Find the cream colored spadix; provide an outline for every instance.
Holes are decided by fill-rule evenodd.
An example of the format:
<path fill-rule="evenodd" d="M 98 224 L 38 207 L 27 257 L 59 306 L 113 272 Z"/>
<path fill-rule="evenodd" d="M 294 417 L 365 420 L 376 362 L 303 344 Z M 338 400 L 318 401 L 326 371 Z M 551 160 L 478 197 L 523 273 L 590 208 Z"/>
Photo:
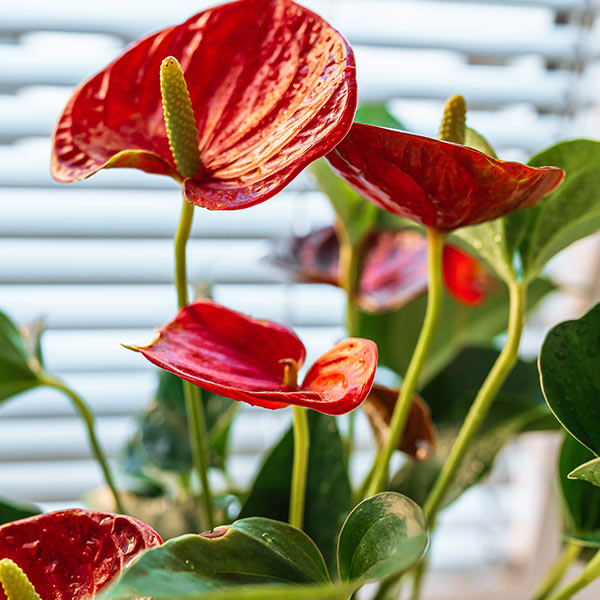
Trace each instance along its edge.
<path fill-rule="evenodd" d="M 200 169 L 201 161 L 198 146 L 198 132 L 194 117 L 193 110 L 187 86 L 180 63 L 173 57 L 167 57 L 162 62 L 160 69 L 160 84 L 165 125 L 170 148 L 179 173 L 185 178 L 195 177 Z"/>

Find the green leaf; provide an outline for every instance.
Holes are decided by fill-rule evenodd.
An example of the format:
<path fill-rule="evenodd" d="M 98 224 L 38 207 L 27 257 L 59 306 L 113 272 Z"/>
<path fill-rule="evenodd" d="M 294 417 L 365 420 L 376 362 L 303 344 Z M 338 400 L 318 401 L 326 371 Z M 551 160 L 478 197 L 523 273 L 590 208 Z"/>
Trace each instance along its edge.
<path fill-rule="evenodd" d="M 230 526 L 217 528 L 212 532 L 199 535 L 187 535 L 167 541 L 164 545 L 147 551 L 128 569 L 107 595 L 110 599 L 139 597 L 169 600 L 178 596 L 191 596 L 202 598 L 205 593 L 221 588 L 246 584 L 275 583 L 329 583 L 329 578 L 324 561 L 317 547 L 306 534 L 284 523 L 257 517 L 237 521 Z"/>
<path fill-rule="evenodd" d="M 530 279 L 536 276 L 550 259 L 563 249 L 575 241 L 593 233 L 600 228 L 600 142 L 580 139 L 558 143 L 534 156 L 530 161 L 531 166 L 558 166 L 566 171 L 564 182 L 551 194 L 534 207 L 526 210 L 528 214 L 527 232 L 521 244 L 520 249 L 525 276 Z"/>
<path fill-rule="evenodd" d="M 432 345 L 421 374 L 421 382 L 427 382 L 444 368 L 466 345 L 490 345 L 493 339 L 506 329 L 508 317 L 508 294 L 505 287 L 499 285 L 490 291 L 487 299 L 482 305 L 475 307 L 467 307 L 461 304 L 445 293 L 442 312 Z M 358 336 L 374 340 L 378 344 L 379 354 L 379 363 L 401 374 L 405 373 L 419 336 L 426 309 L 426 296 L 421 296 L 404 306 L 400 310 L 381 314 L 362 314 Z M 531 284 L 528 291 L 527 308 L 531 309 L 555 287 L 548 280 L 540 279 Z"/>
<path fill-rule="evenodd" d="M 351 488 L 345 464 L 343 444 L 337 426 L 335 418 L 313 411 L 308 411 L 310 442 L 304 522 L 304 529 L 321 550 L 330 568 L 334 570 L 336 562 L 336 539 L 341 526 L 352 507 Z M 242 518 L 255 515 L 284 521 L 288 519 L 293 457 L 293 432 L 290 428 L 268 456 L 256 478 L 251 491 L 239 515 Z"/>
<path fill-rule="evenodd" d="M 572 536 L 585 536 L 587 543 L 600 545 L 600 489 L 586 482 L 569 478 L 568 475 L 578 466 L 593 459 L 593 454 L 573 437 L 567 434 L 562 445 L 558 461 L 559 483 L 566 511 L 567 521 L 566 525 L 567 535 Z"/>
<path fill-rule="evenodd" d="M 438 436 L 434 456 L 424 463 L 408 462 L 393 476 L 391 488 L 407 495 L 422 505 L 438 476 L 478 390 L 498 356 L 499 352 L 489 348 L 469 348 L 464 350 L 432 381 L 420 393 L 430 406 L 432 418 L 438 430 Z M 535 363 L 519 360 L 502 387 L 480 430 L 474 438 L 461 465 L 460 469 L 444 500 L 445 505 L 452 502 L 473 485 L 479 482 L 491 469 L 498 452 L 517 434 L 523 431 L 557 428 L 558 424 L 547 408 L 539 389 L 539 381 Z"/>
<path fill-rule="evenodd" d="M 551 410 L 566 430 L 595 454 L 600 455 L 600 413 L 598 405 L 600 394 L 600 379 L 597 374 L 600 357 L 600 303 L 580 319 L 561 323 L 553 328 L 547 335 L 542 347 L 539 361 L 542 389 Z"/>
<path fill-rule="evenodd" d="M 11 502 L 7 500 L 0 499 L 0 525 L 40 514 L 42 511 L 35 506 L 31 505 L 19 504 Z"/>
<path fill-rule="evenodd" d="M 0 402 L 35 387 L 40 384 L 38 377 L 40 366 L 34 356 L 29 353 L 26 341 L 17 327 L 4 313 L 0 312 Z"/>
<path fill-rule="evenodd" d="M 338 547 L 338 563 L 341 581 L 359 579 L 368 581 L 385 578 L 405 572 L 421 558 L 428 544 L 428 537 L 424 514 L 417 504 L 405 496 L 394 492 L 384 492 L 365 500 L 355 507 L 346 520 L 340 533 Z"/>
<path fill-rule="evenodd" d="M 568 474 L 568 479 L 576 479 L 588 482 L 600 488 L 600 458 L 595 458 L 579 466 Z"/>

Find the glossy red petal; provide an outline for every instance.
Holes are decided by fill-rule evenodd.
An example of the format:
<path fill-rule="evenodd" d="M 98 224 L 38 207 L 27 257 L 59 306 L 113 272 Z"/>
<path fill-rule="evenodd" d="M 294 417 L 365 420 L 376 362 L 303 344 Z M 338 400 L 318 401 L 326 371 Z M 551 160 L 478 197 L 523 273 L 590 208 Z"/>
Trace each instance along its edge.
<path fill-rule="evenodd" d="M 53 138 L 52 173 L 61 181 L 80 180 L 107 166 L 133 166 L 151 172 L 177 176 L 165 133 L 159 85 L 159 65 L 166 56 L 174 56 L 182 65 L 186 78 L 199 131 L 199 149 L 204 169 L 194 178 L 185 182 L 184 193 L 189 201 L 213 209 L 239 209 L 265 200 L 285 186 L 309 163 L 330 151 L 348 132 L 356 107 L 355 65 L 352 51 L 341 35 L 315 14 L 289 0 L 239 0 L 197 14 L 184 23 L 155 33 L 131 47 L 118 59 L 75 91 L 60 119 Z"/>
<path fill-rule="evenodd" d="M 441 230 L 448 230 L 493 220 L 518 209 L 532 206 L 558 186 L 564 175 L 563 170 L 553 167 L 532 167 L 513 162 L 498 160 L 471 148 L 390 129 L 355 123 L 346 137 L 327 157 L 336 172 L 360 193 L 384 210 Z"/>
<path fill-rule="evenodd" d="M 76 509 L 55 512 L 36 516 L 0 526 L 0 558 L 10 558 L 22 568 L 43 600 L 82 600 L 91 598 L 118 575 L 122 569 L 142 551 L 161 544 L 161 539 L 149 526 L 131 517 Z M 6 599 L 0 585 L 0 599 Z"/>
<path fill-rule="evenodd" d="M 293 402 L 326 414 L 337 415 L 349 412 L 361 404 L 371 390 L 377 364 L 378 353 L 376 344 L 370 340 L 359 338 L 347 338 L 337 344 L 314 363 L 304 378 L 301 388 L 304 393 L 309 392 L 320 395 L 318 399 L 309 398 L 304 402 Z"/>
<path fill-rule="evenodd" d="M 420 232 L 408 230 L 400 231 L 384 231 L 373 234 L 367 243 L 360 283 L 358 302 L 361 308 L 368 312 L 380 312 L 398 309 L 427 290 L 427 241 Z"/>
<path fill-rule="evenodd" d="M 253 392 L 274 393 L 272 401 L 265 401 L 268 408 L 282 408 L 282 398 L 288 388 L 284 384 L 284 365 L 279 361 L 292 358 L 301 367 L 305 357 L 305 349 L 302 343 L 291 330 L 267 320 L 257 320 L 229 309 L 209 300 L 199 300 L 181 309 L 174 320 L 160 330 L 158 338 L 151 345 L 138 349 L 151 362 L 205 389 L 227 397 L 252 403 Z"/>
<path fill-rule="evenodd" d="M 443 262 L 443 272 L 446 288 L 456 300 L 468 306 L 478 306 L 484 302 L 488 291 L 493 282 L 493 278 L 484 266 L 473 257 L 458 247 L 448 245 L 444 246 Z"/>

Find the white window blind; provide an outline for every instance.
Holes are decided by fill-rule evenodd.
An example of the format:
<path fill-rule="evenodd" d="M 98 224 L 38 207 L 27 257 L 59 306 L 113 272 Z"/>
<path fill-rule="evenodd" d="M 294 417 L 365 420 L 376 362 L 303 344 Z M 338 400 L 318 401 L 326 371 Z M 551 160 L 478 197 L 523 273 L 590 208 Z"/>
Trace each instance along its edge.
<path fill-rule="evenodd" d="M 116 457 L 135 426 L 135 414 L 151 400 L 156 372 L 138 356 L 123 349 L 118 343 L 142 343 L 174 315 L 172 240 L 180 208 L 179 188 L 169 179 L 126 170 L 104 171 L 79 184 L 58 184 L 49 177 L 50 133 L 74 86 L 113 59 L 126 44 L 148 32 L 182 20 L 213 2 L 180 0 L 85 3 L 73 0 L 0 3 L 0 212 L 0 308 L 22 324 L 44 316 L 49 328 L 43 343 L 48 368 L 65 379 L 89 401 L 97 415 L 100 438 L 111 456 Z M 434 136 L 446 96 L 463 93 L 469 105 L 469 124 L 485 133 L 502 158 L 522 159 L 555 141 L 574 135 L 596 136 L 599 129 L 594 103 L 599 91 L 597 5 L 587 0 L 509 0 L 448 2 L 431 0 L 316 0 L 303 2 L 347 35 L 356 52 L 360 99 L 386 102 L 409 130 Z M 285 275 L 260 262 L 275 240 L 332 223 L 332 210 L 306 174 L 301 176 L 276 198 L 248 210 L 220 213 L 197 210 L 189 253 L 190 281 L 211 283 L 215 299 L 234 309 L 294 326 L 309 350 L 309 362 L 342 336 L 344 298 L 339 290 L 321 285 L 292 284 Z M 51 390 L 36 390 L 0 406 L 0 495 L 54 507 L 72 503 L 101 482 L 100 472 L 91 459 L 84 431 L 66 399 Z M 547 454 L 545 440 L 525 439 L 526 453 L 512 447 L 487 486 L 471 492 L 445 515 L 433 563 L 453 574 L 477 565 L 520 566 L 530 558 L 542 523 L 532 517 L 525 526 L 519 521 L 514 502 L 541 510 L 546 472 L 535 471 L 537 454 Z M 275 441 L 287 421 L 286 411 L 272 412 L 244 407 L 233 434 L 232 474 L 247 484 L 258 466 L 258 454 Z M 372 443 L 365 422 L 361 422 L 356 471 L 364 472 Z M 528 527 L 528 536 L 514 536 L 519 526 Z M 436 597 L 449 598 L 441 584 Z"/>

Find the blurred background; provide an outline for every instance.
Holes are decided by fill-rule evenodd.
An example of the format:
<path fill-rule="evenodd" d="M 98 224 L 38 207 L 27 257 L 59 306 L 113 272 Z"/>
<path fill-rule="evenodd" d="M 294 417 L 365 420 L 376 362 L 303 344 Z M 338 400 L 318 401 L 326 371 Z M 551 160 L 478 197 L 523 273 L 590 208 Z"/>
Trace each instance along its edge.
<path fill-rule="evenodd" d="M 120 347 L 119 342 L 141 344 L 174 315 L 172 241 L 181 206 L 178 187 L 172 180 L 127 170 L 103 171 L 83 183 L 56 184 L 49 175 L 50 134 L 74 86 L 110 62 L 125 46 L 143 34 L 180 21 L 214 3 L 201 0 L 79 2 L 74 0 L 0 2 L 0 308 L 22 325 L 43 317 L 48 327 L 43 346 L 48 370 L 59 375 L 86 398 L 97 414 L 100 437 L 111 457 L 117 458 L 136 426 L 136 414 L 152 399 L 157 373 L 141 357 Z M 384 102 L 408 130 L 435 137 L 445 97 L 461 92 L 469 104 L 468 124 L 487 136 L 501 158 L 526 161 L 531 154 L 557 141 L 578 136 L 600 139 L 600 33 L 599 6 L 591 0 L 491 0 L 485 1 L 317 0 L 303 2 L 344 33 L 356 51 L 360 100 Z M 556 438 L 527 434 L 504 452 L 488 482 L 472 490 L 444 514 L 433 554 L 434 573 L 427 598 L 520 598 L 557 552 L 559 527 L 552 497 Z M 260 260 L 278 240 L 333 223 L 333 210 L 305 173 L 276 198 L 251 209 L 232 213 L 197 210 L 189 254 L 190 281 L 211 284 L 214 298 L 229 307 L 292 325 L 309 349 L 308 363 L 343 336 L 344 297 L 340 290 L 324 285 L 295 283 Z M 86 436 L 68 401 L 56 392 L 42 388 L 0 406 L 0 496 L 35 503 L 48 509 L 81 504 L 81 495 L 101 484 L 101 473 L 90 457 Z M 590 238 L 578 244 L 549 266 L 553 276 L 563 283 L 563 291 L 546 300 L 525 335 L 523 355 L 533 357 L 550 325 L 581 314 L 600 297 L 598 239 Z M 262 452 L 276 441 L 289 420 L 288 411 L 269 412 L 244 405 L 232 436 L 231 475 L 245 486 L 252 480 Z M 374 445 L 365 420 L 359 420 L 359 454 L 352 465 L 357 479 L 366 471 Z M 599 597 L 594 590 L 579 597 Z"/>

